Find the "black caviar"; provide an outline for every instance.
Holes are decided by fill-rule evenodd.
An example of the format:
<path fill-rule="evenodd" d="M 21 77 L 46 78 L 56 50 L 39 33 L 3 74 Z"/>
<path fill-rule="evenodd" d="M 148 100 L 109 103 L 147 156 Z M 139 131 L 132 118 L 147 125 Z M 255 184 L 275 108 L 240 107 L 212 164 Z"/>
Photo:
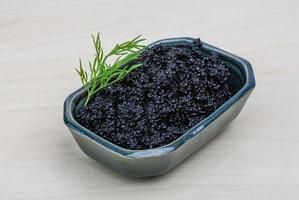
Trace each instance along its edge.
<path fill-rule="evenodd" d="M 230 73 L 226 65 L 214 54 L 204 54 L 201 48 L 201 41 L 198 39 L 188 46 L 162 45 L 156 45 L 144 51 L 140 58 L 143 65 L 118 82 L 109 86 L 96 94 L 87 106 L 79 109 L 75 115 L 75 119 L 82 125 L 98 135 L 115 144 L 128 149 L 149 149 L 165 145 L 172 142 L 213 112 L 232 96 L 232 91 L 228 84 Z"/>

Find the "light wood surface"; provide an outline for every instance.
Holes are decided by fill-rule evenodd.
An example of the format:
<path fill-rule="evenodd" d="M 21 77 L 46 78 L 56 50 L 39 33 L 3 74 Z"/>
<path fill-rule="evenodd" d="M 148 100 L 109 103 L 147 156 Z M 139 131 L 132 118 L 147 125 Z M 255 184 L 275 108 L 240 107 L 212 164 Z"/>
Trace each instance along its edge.
<path fill-rule="evenodd" d="M 299 105 L 299 25 L 299 4 L 297 0 L 234 0 L 224 1 L 208 0 L 170 1 L 152 0 L 148 1 L 134 0 L 126 1 L 102 0 L 0 0 L 0 164 L 0 199 L 26 199 L 30 200 L 43 199 L 70 199 L 74 200 L 105 199 L 151 200 L 160 199 L 272 199 L 299 199 Z M 240 115 L 222 134 L 171 172 L 163 176 L 145 179 L 132 179 L 118 174 L 92 160 L 82 153 L 63 123 L 62 118 L 62 107 L 65 97 L 81 85 L 74 69 L 78 63 L 79 56 L 85 61 L 92 55 L 91 34 L 100 31 L 106 48 L 110 48 L 114 42 L 128 39 L 141 33 L 151 42 L 158 39 L 181 36 L 201 37 L 202 40 L 248 59 L 253 65 L 257 81 L 257 87 Z"/>

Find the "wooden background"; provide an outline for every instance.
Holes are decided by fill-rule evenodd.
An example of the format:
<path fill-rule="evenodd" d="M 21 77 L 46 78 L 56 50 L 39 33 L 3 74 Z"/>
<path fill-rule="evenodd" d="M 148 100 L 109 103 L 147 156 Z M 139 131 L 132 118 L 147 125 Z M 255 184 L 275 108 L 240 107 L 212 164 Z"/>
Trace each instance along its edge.
<path fill-rule="evenodd" d="M 218 0 L 170 0 L 166 1 L 158 0 L 131 0 L 127 1 L 111 0 L 0 0 L 0 166 L 0 199 L 26 199 L 30 200 L 45 199 L 70 199 L 74 200 L 105 199 L 151 200 L 160 199 L 262 199 L 299 199 L 299 107 L 299 4 L 297 0 Z M 123 41 L 142 33 L 150 42 L 164 38 L 182 36 L 200 37 L 204 41 L 246 58 L 252 63 L 256 74 L 257 86 L 241 114 L 222 134 L 174 170 L 163 176 L 145 179 L 132 179 L 118 174 L 88 158 L 78 148 L 62 121 L 62 105 L 66 96 L 81 85 L 74 69 L 77 65 L 79 56 L 85 61 L 92 55 L 91 34 L 101 31 L 106 48 L 110 48 L 117 41 Z"/>

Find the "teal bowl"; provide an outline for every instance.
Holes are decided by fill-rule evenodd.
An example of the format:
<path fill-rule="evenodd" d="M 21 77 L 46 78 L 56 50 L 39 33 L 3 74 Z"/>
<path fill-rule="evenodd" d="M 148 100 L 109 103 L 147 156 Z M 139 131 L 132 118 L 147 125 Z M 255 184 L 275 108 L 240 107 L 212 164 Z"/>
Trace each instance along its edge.
<path fill-rule="evenodd" d="M 74 118 L 73 114 L 82 104 L 85 94 L 84 88 L 79 89 L 68 96 L 64 104 L 64 122 L 69 129 L 77 143 L 84 153 L 93 159 L 125 175 L 136 177 L 145 177 L 161 175 L 169 171 L 191 155 L 217 135 L 239 114 L 255 86 L 255 80 L 253 71 L 250 63 L 244 59 L 205 43 L 204 42 L 202 48 L 204 52 L 212 52 L 218 55 L 222 61 L 226 63 L 232 74 L 229 81 L 230 86 L 235 90 L 235 95 L 233 96 L 213 113 L 170 144 L 156 148 L 144 150 L 132 150 L 123 148 L 112 143 L 102 138 L 79 124 Z M 166 44 L 189 45 L 193 42 L 193 38 L 175 38 L 160 40 L 151 44 L 150 47 L 157 44 Z"/>

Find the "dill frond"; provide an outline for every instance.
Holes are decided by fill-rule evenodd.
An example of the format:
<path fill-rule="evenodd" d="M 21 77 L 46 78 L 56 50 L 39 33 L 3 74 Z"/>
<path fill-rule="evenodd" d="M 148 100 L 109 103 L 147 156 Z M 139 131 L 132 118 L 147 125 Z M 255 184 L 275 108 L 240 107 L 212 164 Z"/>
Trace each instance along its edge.
<path fill-rule="evenodd" d="M 109 52 L 105 54 L 102 47 L 102 44 L 99 33 L 95 36 L 92 35 L 93 43 L 95 50 L 95 56 L 92 60 L 88 62 L 89 72 L 84 70 L 81 59 L 79 61 L 79 68 L 76 70 L 87 93 L 87 96 L 85 101 L 84 106 L 86 106 L 92 97 L 100 90 L 120 80 L 135 69 L 143 64 L 139 63 L 130 64 L 131 61 L 137 60 L 141 53 L 141 50 L 146 46 L 139 44 L 145 40 L 141 38 L 141 35 L 129 41 L 120 44 L 116 44 L 114 48 Z M 113 58 L 116 60 L 112 63 L 108 63 L 107 59 Z"/>

